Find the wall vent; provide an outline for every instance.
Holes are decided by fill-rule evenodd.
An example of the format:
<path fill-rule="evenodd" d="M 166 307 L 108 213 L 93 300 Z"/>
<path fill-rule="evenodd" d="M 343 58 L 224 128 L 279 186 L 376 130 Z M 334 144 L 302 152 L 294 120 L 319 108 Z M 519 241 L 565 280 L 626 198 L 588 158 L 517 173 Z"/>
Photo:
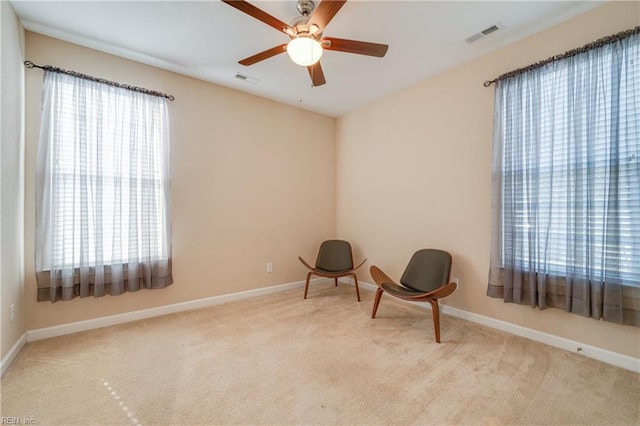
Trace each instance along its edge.
<path fill-rule="evenodd" d="M 496 23 L 496 24 L 489 27 L 475 34 L 474 34 L 466 39 L 464 40 L 468 43 L 471 43 L 476 41 L 489 35 L 499 30 L 505 28 L 503 27 L 505 26 L 500 23 Z"/>

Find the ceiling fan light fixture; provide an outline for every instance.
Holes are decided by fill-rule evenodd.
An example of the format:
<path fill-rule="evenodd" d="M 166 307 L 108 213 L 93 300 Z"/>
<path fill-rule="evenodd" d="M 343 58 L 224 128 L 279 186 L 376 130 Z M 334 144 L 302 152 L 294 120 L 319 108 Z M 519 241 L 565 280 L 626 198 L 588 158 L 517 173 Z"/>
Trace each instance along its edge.
<path fill-rule="evenodd" d="M 310 36 L 300 36 L 293 39 L 287 44 L 287 52 L 293 62 L 302 66 L 309 66 L 314 64 L 319 61 L 323 53 L 323 49 L 320 43 Z"/>

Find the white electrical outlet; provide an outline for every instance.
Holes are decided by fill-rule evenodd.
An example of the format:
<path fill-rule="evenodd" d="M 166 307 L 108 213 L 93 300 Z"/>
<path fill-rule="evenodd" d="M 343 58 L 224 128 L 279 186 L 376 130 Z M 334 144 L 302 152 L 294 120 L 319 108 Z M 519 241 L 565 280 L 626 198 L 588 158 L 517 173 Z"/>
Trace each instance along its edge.
<path fill-rule="evenodd" d="M 10 307 L 10 321 L 11 323 L 14 322 L 15 318 L 15 304 L 11 304 Z"/>
<path fill-rule="evenodd" d="M 266 269 L 267 273 L 272 273 L 273 268 L 273 264 L 270 262 L 268 263 L 267 264 Z"/>

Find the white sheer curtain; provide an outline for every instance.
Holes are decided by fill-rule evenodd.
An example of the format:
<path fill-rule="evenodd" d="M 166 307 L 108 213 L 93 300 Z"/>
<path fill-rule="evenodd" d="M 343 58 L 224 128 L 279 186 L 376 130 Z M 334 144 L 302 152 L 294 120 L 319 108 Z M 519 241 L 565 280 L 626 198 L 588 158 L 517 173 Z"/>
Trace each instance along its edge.
<path fill-rule="evenodd" d="M 77 297 L 115 295 L 144 288 L 162 288 L 172 284 L 169 174 L 170 170 L 168 116 L 166 99 L 60 73 L 46 71 L 44 79 L 42 114 L 37 156 L 36 265 L 38 284 L 38 300 L 67 300 Z"/>
<path fill-rule="evenodd" d="M 634 35 L 498 82 L 496 90 L 494 141 L 492 248 L 488 295 L 502 298 L 506 301 L 541 308 L 554 307 L 585 316 L 640 327 L 640 33 Z"/>

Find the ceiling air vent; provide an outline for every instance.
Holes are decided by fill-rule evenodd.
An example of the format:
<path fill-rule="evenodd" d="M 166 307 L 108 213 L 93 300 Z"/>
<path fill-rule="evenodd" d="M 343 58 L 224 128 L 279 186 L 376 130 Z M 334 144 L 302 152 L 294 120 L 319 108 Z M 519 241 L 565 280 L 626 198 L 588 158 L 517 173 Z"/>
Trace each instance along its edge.
<path fill-rule="evenodd" d="M 257 85 L 258 84 L 260 80 L 254 77 L 249 76 L 241 73 L 236 73 L 235 78 L 237 79 L 253 85 Z"/>
<path fill-rule="evenodd" d="M 492 26 L 480 32 L 484 36 L 486 36 L 498 30 L 499 28 L 495 25 Z"/>
<path fill-rule="evenodd" d="M 491 26 L 469 37 L 465 40 L 467 43 L 471 43 L 476 41 L 489 35 L 505 27 L 502 24 L 498 23 L 496 24 Z"/>

